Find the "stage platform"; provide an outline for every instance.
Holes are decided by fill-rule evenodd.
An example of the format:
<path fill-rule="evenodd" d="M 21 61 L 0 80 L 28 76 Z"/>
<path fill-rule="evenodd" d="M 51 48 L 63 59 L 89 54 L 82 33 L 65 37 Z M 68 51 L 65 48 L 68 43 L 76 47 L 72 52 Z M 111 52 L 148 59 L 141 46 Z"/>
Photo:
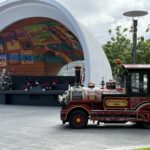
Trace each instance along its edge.
<path fill-rule="evenodd" d="M 74 85 L 75 81 L 75 77 L 73 76 L 11 76 L 13 85 L 12 88 L 12 90 L 0 90 L 0 104 L 25 105 L 45 106 L 60 106 L 58 99 L 58 95 L 62 95 L 63 94 L 66 89 L 67 91 L 69 84 L 70 86 Z M 32 88 L 25 89 L 28 82 L 31 83 L 30 86 L 31 84 Z M 46 86 L 50 85 L 51 89 L 47 89 L 46 90 Z M 33 83 L 35 83 L 37 81 L 40 83 L 37 85 L 32 84 Z M 44 89 L 43 85 L 46 85 L 45 88 Z M 55 84 L 52 83 L 55 82 Z"/>
<path fill-rule="evenodd" d="M 23 105 L 28 105 L 45 106 L 60 106 L 58 99 L 58 95 L 60 95 L 64 93 L 64 90 L 57 90 L 41 91 L 31 91 L 17 90 L 13 90 L 11 91 L 0 91 L 0 104 L 6 104 Z"/>

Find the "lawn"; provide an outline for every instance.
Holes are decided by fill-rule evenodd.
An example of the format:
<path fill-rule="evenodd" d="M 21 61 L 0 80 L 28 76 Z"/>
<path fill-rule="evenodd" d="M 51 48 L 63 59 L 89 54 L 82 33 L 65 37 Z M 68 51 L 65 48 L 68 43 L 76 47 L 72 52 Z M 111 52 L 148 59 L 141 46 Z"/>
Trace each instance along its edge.
<path fill-rule="evenodd" d="M 150 150 L 150 146 L 149 148 L 140 148 L 134 150 Z"/>

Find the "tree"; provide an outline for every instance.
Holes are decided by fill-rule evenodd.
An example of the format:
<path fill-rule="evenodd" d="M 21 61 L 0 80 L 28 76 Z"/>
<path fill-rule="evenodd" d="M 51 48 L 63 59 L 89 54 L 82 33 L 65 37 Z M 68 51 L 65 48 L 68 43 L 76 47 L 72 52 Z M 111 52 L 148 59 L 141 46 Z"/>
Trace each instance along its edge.
<path fill-rule="evenodd" d="M 118 71 L 116 67 L 117 67 L 123 63 L 130 63 L 131 57 L 131 46 L 132 48 L 131 40 L 127 37 L 126 33 L 128 30 L 129 29 L 125 28 L 123 30 L 121 26 L 117 26 L 115 29 L 115 33 L 114 36 L 111 29 L 108 31 L 111 37 L 111 40 L 106 42 L 107 43 L 103 45 L 103 48 L 105 52 L 110 63 L 112 69 L 113 75 L 116 75 Z"/>
<path fill-rule="evenodd" d="M 142 37 L 138 40 L 137 49 L 137 62 L 140 64 L 150 64 L 150 58 L 149 60 L 150 56 L 150 39 L 148 40 L 144 40 L 144 37 Z"/>
<path fill-rule="evenodd" d="M 0 75 L 0 90 L 11 90 L 12 88 L 12 82 L 11 78 L 7 72 L 6 69 L 3 69 Z"/>
<path fill-rule="evenodd" d="M 121 26 L 117 26 L 115 29 L 115 33 L 113 34 L 111 29 L 107 31 L 109 32 L 109 34 L 111 37 L 111 39 L 104 44 L 103 47 L 103 48 L 110 63 L 112 70 L 113 75 L 115 76 L 119 74 L 122 62 L 123 64 L 127 64 L 131 63 L 131 59 L 132 43 L 131 39 L 127 36 L 127 32 L 132 32 L 132 27 L 130 30 L 127 28 L 122 28 Z M 137 43 L 137 63 L 145 64 L 150 63 L 150 38 L 149 40 L 145 40 L 143 36 L 141 37 L 139 37 Z M 145 32 L 149 32 L 150 30 L 150 26 L 149 24 Z"/>

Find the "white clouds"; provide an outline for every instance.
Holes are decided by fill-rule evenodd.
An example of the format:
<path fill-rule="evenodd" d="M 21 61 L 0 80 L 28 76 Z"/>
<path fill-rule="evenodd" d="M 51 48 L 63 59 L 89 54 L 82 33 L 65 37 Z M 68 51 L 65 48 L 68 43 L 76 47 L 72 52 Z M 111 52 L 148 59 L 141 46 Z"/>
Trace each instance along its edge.
<path fill-rule="evenodd" d="M 109 22 L 114 20 L 113 16 L 110 15 L 109 12 L 105 11 L 107 10 L 107 5 L 105 5 L 110 3 L 107 1 L 111 1 L 109 0 L 98 0 L 100 1 L 94 0 L 62 0 L 56 0 L 58 1 L 67 7 L 71 13 L 79 19 L 83 24 L 88 26 L 90 24 L 97 24 L 95 23 L 100 22 L 104 23 Z"/>
<path fill-rule="evenodd" d="M 130 10 L 136 10 L 140 9 L 145 10 L 150 9 L 150 4 L 149 6 L 148 0 L 112 0 L 79 0 L 56 0 L 58 1 L 67 7 L 76 17 L 82 21 L 87 20 L 88 17 L 89 19 L 89 20 L 94 18 L 95 20 L 98 16 L 98 18 L 102 18 L 103 21 L 105 16 L 107 17 L 106 20 L 107 22 L 107 18 L 112 18 L 112 20 L 114 20 L 113 18 L 122 18 L 123 16 L 122 17 L 123 12 Z"/>
<path fill-rule="evenodd" d="M 0 3 L 5 1 L 7 0 L 0 0 Z"/>
<path fill-rule="evenodd" d="M 132 18 L 130 18 L 123 16 L 123 13 L 127 11 L 134 10 L 141 10 L 150 11 L 150 7 L 149 0 L 99 0 L 56 0 L 58 1 L 64 5 L 81 23 L 89 29 L 100 42 L 101 43 L 108 39 L 107 34 L 108 36 L 107 31 L 108 29 L 116 26 L 117 25 L 121 25 L 125 27 L 130 27 L 132 23 Z M 146 16 L 139 19 L 138 31 L 138 35 L 140 36 L 144 34 L 145 37 L 150 38 L 150 34 L 145 34 L 145 30 L 147 25 L 150 24 L 150 14 Z"/>
<path fill-rule="evenodd" d="M 139 36 L 143 35 L 147 38 L 150 38 L 150 33 L 146 34 L 145 35 L 145 30 L 148 24 L 150 24 L 150 5 L 149 0 L 55 0 L 57 1 L 64 5 L 82 24 L 88 28 L 99 41 L 101 43 L 105 42 L 108 38 L 108 32 L 107 34 L 108 29 L 113 28 L 114 28 L 118 25 L 120 25 L 124 27 L 130 27 L 132 23 L 132 18 L 130 18 L 123 16 L 123 13 L 127 11 L 134 10 L 142 10 L 149 11 L 149 15 L 140 18 L 138 22 L 138 34 Z M 7 0 L 0 0 L 0 2 L 5 1 L 9 1 Z"/>

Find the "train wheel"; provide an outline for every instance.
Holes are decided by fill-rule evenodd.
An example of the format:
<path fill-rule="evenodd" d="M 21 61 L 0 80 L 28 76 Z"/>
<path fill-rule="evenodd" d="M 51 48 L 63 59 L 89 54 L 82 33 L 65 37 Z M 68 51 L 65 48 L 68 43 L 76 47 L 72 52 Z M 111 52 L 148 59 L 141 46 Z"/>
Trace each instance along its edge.
<path fill-rule="evenodd" d="M 70 114 L 69 120 L 69 124 L 71 127 L 79 129 L 84 128 L 87 126 L 88 121 L 88 117 L 85 112 L 78 110 L 75 111 Z"/>
<path fill-rule="evenodd" d="M 150 123 L 148 122 L 142 122 L 141 121 L 140 126 L 146 129 L 150 129 Z"/>

